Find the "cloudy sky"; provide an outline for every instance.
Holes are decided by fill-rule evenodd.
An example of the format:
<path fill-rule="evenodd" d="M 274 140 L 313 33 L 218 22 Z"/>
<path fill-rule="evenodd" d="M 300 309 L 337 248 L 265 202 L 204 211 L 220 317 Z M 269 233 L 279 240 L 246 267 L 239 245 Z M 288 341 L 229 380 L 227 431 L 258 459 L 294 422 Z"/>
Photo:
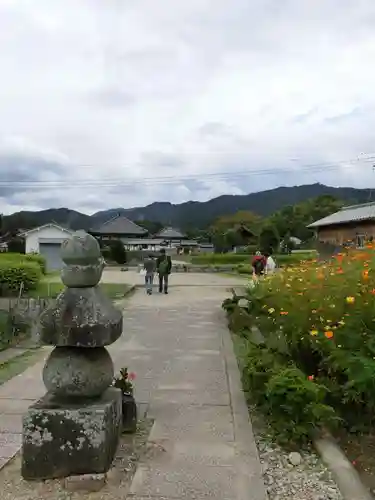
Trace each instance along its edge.
<path fill-rule="evenodd" d="M 104 208 L 140 206 L 155 201 L 179 202 L 194 199 L 203 200 L 226 193 L 243 194 L 279 186 L 319 182 L 330 184 L 364 187 L 375 184 L 375 56 L 375 0 L 0 0 L 0 210 L 9 213 L 19 210 L 66 206 L 91 213 Z"/>

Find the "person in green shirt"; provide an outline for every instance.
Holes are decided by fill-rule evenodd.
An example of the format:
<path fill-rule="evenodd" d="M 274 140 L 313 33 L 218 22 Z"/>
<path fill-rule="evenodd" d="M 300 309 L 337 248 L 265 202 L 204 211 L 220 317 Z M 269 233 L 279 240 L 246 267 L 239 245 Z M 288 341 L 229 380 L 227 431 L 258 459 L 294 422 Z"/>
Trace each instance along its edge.
<path fill-rule="evenodd" d="M 162 293 L 164 291 L 165 294 L 168 294 L 168 289 L 169 275 L 171 274 L 172 264 L 170 256 L 166 255 L 165 249 L 162 249 L 159 256 L 157 260 L 156 266 L 159 278 L 159 293 Z"/>

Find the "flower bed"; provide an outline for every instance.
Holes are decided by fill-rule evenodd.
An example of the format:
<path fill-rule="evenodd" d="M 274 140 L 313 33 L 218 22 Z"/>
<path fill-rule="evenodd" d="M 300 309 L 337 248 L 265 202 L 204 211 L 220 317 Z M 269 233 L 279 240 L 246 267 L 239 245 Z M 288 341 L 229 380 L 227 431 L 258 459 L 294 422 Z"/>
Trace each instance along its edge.
<path fill-rule="evenodd" d="M 336 256 L 329 264 L 320 265 L 315 261 L 306 262 L 295 268 L 291 268 L 266 279 L 253 289 L 249 289 L 244 300 L 228 299 L 223 305 L 229 316 L 231 329 L 244 338 L 246 348 L 242 349 L 241 360 L 245 389 L 250 391 L 252 399 L 268 417 L 279 439 L 284 442 L 309 440 L 323 427 L 333 431 L 339 426 L 351 430 L 368 431 L 374 423 L 375 411 L 375 252 L 371 249 Z M 251 329 L 258 326 L 264 338 L 261 342 Z"/>

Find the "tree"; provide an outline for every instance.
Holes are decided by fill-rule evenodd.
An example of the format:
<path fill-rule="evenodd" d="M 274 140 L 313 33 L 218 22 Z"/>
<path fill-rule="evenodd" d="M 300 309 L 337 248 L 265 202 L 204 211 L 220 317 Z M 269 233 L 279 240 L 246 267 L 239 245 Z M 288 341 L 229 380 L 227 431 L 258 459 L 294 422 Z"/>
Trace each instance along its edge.
<path fill-rule="evenodd" d="M 269 224 L 264 226 L 261 232 L 259 240 L 259 245 L 262 253 L 268 253 L 272 254 L 276 252 L 279 248 L 280 242 L 280 238 L 276 228 L 274 225 Z"/>
<path fill-rule="evenodd" d="M 8 252 L 17 253 L 25 253 L 25 239 L 20 237 L 12 237 L 8 242 Z"/>
<path fill-rule="evenodd" d="M 292 206 L 287 206 L 272 215 L 268 220 L 269 223 L 275 226 L 281 238 L 284 239 L 287 234 L 299 238 L 303 241 L 309 240 L 313 236 L 313 232 L 307 226 L 315 221 L 325 217 L 334 213 L 341 209 L 343 205 L 342 201 L 330 195 L 323 195 Z"/>
<path fill-rule="evenodd" d="M 135 224 L 145 229 L 152 235 L 157 233 L 161 230 L 163 229 L 163 224 L 159 222 L 155 221 L 146 220 L 143 220 L 139 221 L 135 221 Z"/>
<path fill-rule="evenodd" d="M 223 233 L 227 231 L 235 228 L 241 225 L 244 226 L 252 231 L 256 234 L 258 234 L 262 220 L 260 216 L 248 211 L 240 211 L 232 215 L 222 216 L 216 219 L 210 228 L 215 232 L 221 232 Z"/>
<path fill-rule="evenodd" d="M 244 211 L 240 211 L 235 214 L 218 217 L 210 228 L 211 238 L 216 250 L 223 252 L 231 250 L 237 246 L 244 246 L 249 244 L 249 239 L 253 234 L 255 240 L 260 229 L 261 222 L 261 218 L 252 212 Z M 249 236 L 245 233 L 249 232 Z"/>
<path fill-rule="evenodd" d="M 125 264 L 127 260 L 126 256 L 126 252 L 123 244 L 121 240 L 111 240 L 109 243 L 111 260 L 119 264 Z"/>

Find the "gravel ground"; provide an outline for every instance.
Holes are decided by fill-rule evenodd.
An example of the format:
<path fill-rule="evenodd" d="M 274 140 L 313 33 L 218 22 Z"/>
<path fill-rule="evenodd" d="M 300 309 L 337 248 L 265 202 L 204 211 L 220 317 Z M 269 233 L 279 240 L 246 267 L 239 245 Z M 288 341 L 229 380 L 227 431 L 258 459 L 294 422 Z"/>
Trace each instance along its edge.
<path fill-rule="evenodd" d="M 260 417 L 253 417 L 257 414 L 252 408 L 251 415 L 252 413 L 253 428 L 263 469 L 264 482 L 268 492 L 269 500 L 342 500 L 342 496 L 337 487 L 330 473 L 317 455 L 311 450 L 301 450 L 297 452 L 286 451 L 274 443 L 263 424 Z"/>
<path fill-rule="evenodd" d="M 19 454 L 0 471 L 0 484 L 2 488 L 1 496 L 1 500 L 78 500 L 84 498 L 87 500 L 122 500 L 126 497 L 140 457 L 147 453 L 147 442 L 152 424 L 151 420 L 146 419 L 141 422 L 135 435 L 123 435 L 121 439 L 113 465 L 111 469 L 108 473 L 107 483 L 100 491 L 87 493 L 83 491 L 70 492 L 66 489 L 64 480 L 50 480 L 39 482 L 32 482 L 24 481 L 20 476 L 21 463 Z"/>

